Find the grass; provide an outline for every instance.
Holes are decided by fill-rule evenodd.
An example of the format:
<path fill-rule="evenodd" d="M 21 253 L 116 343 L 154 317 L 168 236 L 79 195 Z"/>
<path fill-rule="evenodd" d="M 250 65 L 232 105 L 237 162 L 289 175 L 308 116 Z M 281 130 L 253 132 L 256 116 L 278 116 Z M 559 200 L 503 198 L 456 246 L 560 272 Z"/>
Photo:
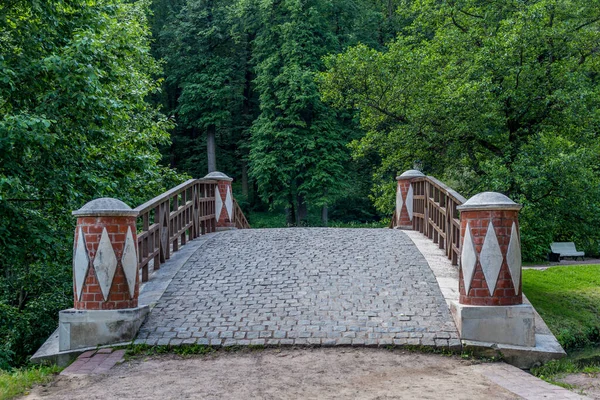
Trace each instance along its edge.
<path fill-rule="evenodd" d="M 523 270 L 523 291 L 567 352 L 577 349 L 595 345 L 600 339 L 600 265 L 590 265 L 588 266 L 562 266 L 552 267 L 545 270 Z"/>
<path fill-rule="evenodd" d="M 541 366 L 530 370 L 534 375 L 551 383 L 569 389 L 575 389 L 570 385 L 560 382 L 559 379 L 566 374 L 583 373 L 596 375 L 600 373 L 600 348 L 596 347 L 600 339 L 600 265 L 581 265 L 579 266 L 557 266 L 542 270 L 527 269 L 523 270 L 523 291 L 539 313 L 568 354 L 566 358 L 551 361 Z"/>
<path fill-rule="evenodd" d="M 8 372 L 0 370 L 0 400 L 4 400 L 11 399 L 17 396 L 25 394 L 36 384 L 41 384 L 46 383 L 52 380 L 54 375 L 60 372 L 62 368 L 55 365 L 50 366 L 34 366 L 23 368 Z"/>
<path fill-rule="evenodd" d="M 216 347 L 195 344 L 174 346 L 166 345 L 156 345 L 154 346 L 142 344 L 138 345 L 131 344 L 126 350 L 125 359 L 128 360 L 143 357 L 147 357 L 164 354 L 175 354 L 183 357 L 195 355 L 208 355 L 220 352 L 224 352 L 228 353 L 233 352 L 252 352 L 264 350 L 266 348 L 260 345 L 238 346 Z"/>
<path fill-rule="evenodd" d="M 559 381 L 565 374 L 583 373 L 596 377 L 600 372 L 600 348 L 588 348 L 573 352 L 565 358 L 558 360 L 554 360 L 547 363 L 540 367 L 532 368 L 531 372 L 536 376 L 550 383 L 569 389 L 575 389 L 573 386 Z"/>

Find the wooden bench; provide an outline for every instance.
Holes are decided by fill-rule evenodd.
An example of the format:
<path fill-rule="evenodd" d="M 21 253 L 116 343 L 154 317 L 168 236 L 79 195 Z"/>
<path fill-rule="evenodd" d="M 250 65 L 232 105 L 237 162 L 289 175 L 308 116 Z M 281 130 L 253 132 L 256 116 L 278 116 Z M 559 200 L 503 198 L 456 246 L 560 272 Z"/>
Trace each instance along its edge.
<path fill-rule="evenodd" d="M 574 259 L 580 257 L 584 260 L 585 253 L 582 251 L 577 251 L 574 242 L 555 242 L 551 244 L 551 249 L 552 253 L 556 253 L 560 255 L 560 258 L 571 257 Z"/>

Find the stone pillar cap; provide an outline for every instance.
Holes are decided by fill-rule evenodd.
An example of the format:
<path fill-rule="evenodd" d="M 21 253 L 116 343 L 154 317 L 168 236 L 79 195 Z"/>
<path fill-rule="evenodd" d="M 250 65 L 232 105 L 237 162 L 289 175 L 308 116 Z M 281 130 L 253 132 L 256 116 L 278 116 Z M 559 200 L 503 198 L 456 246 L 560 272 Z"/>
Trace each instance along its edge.
<path fill-rule="evenodd" d="M 233 181 L 233 179 L 229 177 L 225 174 L 221 172 L 217 171 L 213 171 L 206 175 L 203 179 L 217 180 Z"/>
<path fill-rule="evenodd" d="M 78 210 L 72 212 L 72 215 L 79 217 L 92 216 L 137 216 L 139 211 L 132 210 L 127 204 L 120 200 L 112 198 L 98 198 L 87 203 Z"/>
<path fill-rule="evenodd" d="M 414 178 L 421 177 L 425 177 L 425 175 L 420 171 L 413 169 L 406 171 L 399 176 L 396 177 L 396 180 L 401 180 Z"/>
<path fill-rule="evenodd" d="M 464 203 L 456 208 L 460 211 L 481 210 L 520 210 L 523 206 L 516 203 L 506 196 L 500 193 L 494 192 L 482 192 L 470 198 Z"/>

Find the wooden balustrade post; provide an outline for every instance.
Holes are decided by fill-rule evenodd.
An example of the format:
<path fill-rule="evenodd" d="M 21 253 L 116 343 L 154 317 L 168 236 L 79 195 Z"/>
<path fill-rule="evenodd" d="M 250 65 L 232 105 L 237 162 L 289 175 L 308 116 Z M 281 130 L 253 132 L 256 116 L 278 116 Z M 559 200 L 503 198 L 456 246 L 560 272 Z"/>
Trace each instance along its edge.
<path fill-rule="evenodd" d="M 522 304 L 521 273 L 521 253 L 518 214 L 522 207 L 500 193 L 486 192 L 474 196 L 456 208 L 460 211 L 461 231 L 460 238 L 461 248 L 459 268 L 459 301 L 453 303 L 452 310 L 462 339 L 522 346 L 535 346 L 535 334 L 534 311 L 530 304 Z"/>
<path fill-rule="evenodd" d="M 139 284 L 136 218 L 139 213 L 118 199 L 102 198 L 91 201 L 72 214 L 77 217 L 74 244 L 73 273 L 74 308 L 59 312 L 59 351 L 83 348 L 132 340 L 148 312 L 148 306 L 138 307 Z"/>
<path fill-rule="evenodd" d="M 412 181 L 417 178 L 421 178 L 425 176 L 423 173 L 417 170 L 409 170 L 406 171 L 396 178 L 397 182 L 396 201 L 396 226 L 402 229 L 406 229 L 413 230 L 414 189 L 412 185 Z"/>
<path fill-rule="evenodd" d="M 232 184 L 233 179 L 221 172 L 215 171 L 205 176 L 204 179 L 214 180 L 217 181 L 217 186 L 215 190 L 215 209 L 216 231 L 235 229 L 235 220 L 233 199 Z"/>

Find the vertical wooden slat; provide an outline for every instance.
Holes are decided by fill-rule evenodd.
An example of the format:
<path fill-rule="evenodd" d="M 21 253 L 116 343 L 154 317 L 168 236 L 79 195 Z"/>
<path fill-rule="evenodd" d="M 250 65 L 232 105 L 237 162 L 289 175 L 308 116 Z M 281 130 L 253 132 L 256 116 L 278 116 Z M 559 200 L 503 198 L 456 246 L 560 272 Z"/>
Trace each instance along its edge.
<path fill-rule="evenodd" d="M 187 208 L 187 190 L 184 190 L 181 195 L 182 196 L 181 203 L 182 201 L 182 206 L 181 206 L 184 210 L 182 214 L 183 214 L 181 218 L 181 226 L 178 228 L 181 229 L 188 224 L 189 220 L 189 208 Z M 183 231 L 181 235 L 181 246 L 184 246 L 186 243 L 186 231 Z"/>

